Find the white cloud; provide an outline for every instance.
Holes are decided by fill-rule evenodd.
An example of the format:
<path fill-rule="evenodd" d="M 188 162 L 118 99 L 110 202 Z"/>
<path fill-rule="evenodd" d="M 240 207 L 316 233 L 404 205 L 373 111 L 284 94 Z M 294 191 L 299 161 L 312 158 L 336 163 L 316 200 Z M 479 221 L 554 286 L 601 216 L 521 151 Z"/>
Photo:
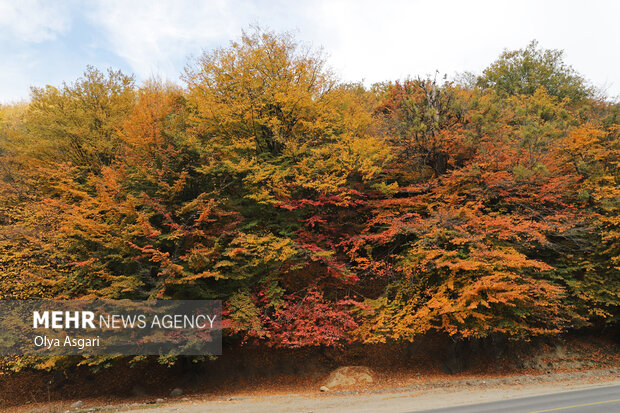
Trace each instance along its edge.
<path fill-rule="evenodd" d="M 600 0 L 586 4 L 576 0 L 524 0 L 517 2 L 482 0 L 301 0 L 297 1 L 285 0 L 94 0 L 88 3 L 69 0 L 0 0 L 0 58 L 20 65 L 25 61 L 12 58 L 32 46 L 33 61 L 41 61 L 42 48 L 51 50 L 45 59 L 58 59 L 64 63 L 28 68 L 39 80 L 50 78 L 50 69 L 59 72 L 55 78 L 70 80 L 83 69 L 84 62 L 118 64 L 118 56 L 141 80 L 156 75 L 176 81 L 189 56 L 199 54 L 202 50 L 224 45 L 238 38 L 242 30 L 255 23 L 279 31 L 293 31 L 300 40 L 324 47 L 330 63 L 343 80 L 373 82 L 441 72 L 450 75 L 460 71 L 480 71 L 494 60 L 504 48 L 512 49 L 524 47 L 531 39 L 539 39 L 541 47 L 565 49 L 567 61 L 595 85 L 611 84 L 610 93 L 620 94 L 620 78 L 616 69 L 620 64 L 620 54 L 616 53 L 620 38 L 616 20 L 620 12 L 620 1 Z M 7 63 L 2 66 L 3 75 L 24 80 Z"/>
<path fill-rule="evenodd" d="M 101 2 L 88 14 L 91 21 L 102 29 L 104 35 L 102 47 L 107 48 L 127 61 L 139 77 L 144 78 L 154 75 L 176 76 L 182 68 L 176 66 L 175 62 L 182 61 L 191 53 L 198 54 L 204 46 L 212 45 L 214 41 L 233 39 L 238 36 L 240 26 L 236 16 L 240 12 L 228 2 L 221 0 L 204 2 L 184 1 L 127 1 L 117 0 Z"/>
<path fill-rule="evenodd" d="M 449 75 L 464 71 L 480 71 L 496 59 L 504 48 L 513 49 L 525 47 L 530 40 L 538 39 L 542 47 L 561 49 L 566 51 L 566 62 L 572 65 L 597 86 L 615 81 L 609 92 L 620 93 L 620 81 L 616 69 L 620 64 L 620 54 L 616 53 L 620 38 L 616 20 L 620 14 L 620 1 L 593 1 L 586 4 L 580 1 L 562 0 L 524 0 L 519 2 L 474 0 L 469 1 L 453 0 L 420 1 L 406 0 L 318 0 L 307 5 L 306 14 L 311 21 L 301 30 L 314 32 L 315 42 L 324 44 L 331 57 L 330 61 L 343 79 L 352 81 L 365 79 L 366 83 L 434 73 L 436 69 Z"/>
<path fill-rule="evenodd" d="M 32 42 L 36 43 L 45 41 L 54 40 L 58 34 L 66 32 L 69 28 L 70 21 L 67 4 L 62 2 L 54 2 L 42 0 L 20 0 L 16 1 L 6 0 L 0 0 L 0 37 L 7 37 L 12 41 Z"/>
<path fill-rule="evenodd" d="M 177 79 L 188 56 L 238 38 L 241 30 L 254 22 L 273 29 L 294 31 L 301 39 L 323 47 L 330 57 L 330 63 L 343 80 L 354 81 L 365 79 L 367 84 L 379 81 L 431 74 L 438 70 L 449 75 L 464 71 L 480 71 L 494 60 L 504 48 L 514 49 L 524 47 L 531 39 L 538 39 L 543 47 L 566 49 L 567 61 L 597 85 L 612 82 L 617 75 L 610 70 L 620 63 L 618 56 L 593 45 L 609 41 L 612 50 L 620 39 L 613 20 L 620 12 L 620 2 L 605 1 L 593 2 L 586 7 L 581 2 L 566 0 L 525 0 L 518 2 L 475 0 L 464 2 L 460 0 L 386 0 L 244 1 L 134 0 L 99 1 L 89 14 L 91 22 L 102 30 L 102 47 L 122 57 L 141 78 L 157 75 Z M 619 91 L 620 83 L 611 89 Z"/>

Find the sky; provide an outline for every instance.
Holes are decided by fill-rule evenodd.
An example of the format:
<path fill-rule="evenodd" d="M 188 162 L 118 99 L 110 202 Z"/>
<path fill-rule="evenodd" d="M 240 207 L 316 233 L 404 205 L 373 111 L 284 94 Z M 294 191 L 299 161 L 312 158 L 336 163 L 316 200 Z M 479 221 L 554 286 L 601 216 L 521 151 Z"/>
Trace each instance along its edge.
<path fill-rule="evenodd" d="M 226 46 L 252 25 L 280 32 L 292 32 L 298 40 L 324 50 L 329 64 L 342 81 L 362 81 L 368 85 L 375 82 L 430 75 L 438 71 L 451 77 L 463 71 L 479 73 L 496 59 L 504 49 L 521 49 L 535 38 L 541 47 L 565 50 L 565 60 L 594 85 L 605 90 L 610 97 L 620 96 L 620 1 L 526 0 L 519 1 L 369 0 L 254 0 L 229 1 L 221 0 L 90 0 L 0 0 L 0 104 L 28 99 L 31 86 L 59 85 L 76 80 L 89 64 L 101 69 L 111 67 L 136 76 L 138 83 L 154 76 L 182 84 L 179 76 L 189 62 L 204 51 Z"/>

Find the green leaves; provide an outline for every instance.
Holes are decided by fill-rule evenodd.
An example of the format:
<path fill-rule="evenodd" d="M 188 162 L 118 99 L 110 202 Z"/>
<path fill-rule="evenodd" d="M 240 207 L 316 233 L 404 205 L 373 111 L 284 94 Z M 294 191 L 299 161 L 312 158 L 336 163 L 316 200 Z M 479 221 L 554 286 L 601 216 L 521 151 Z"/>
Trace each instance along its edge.
<path fill-rule="evenodd" d="M 512 51 L 505 50 L 498 60 L 484 70 L 483 75 L 479 77 L 477 82 L 479 86 L 494 89 L 503 95 L 532 95 L 542 86 L 549 95 L 562 99 L 567 98 L 573 102 L 579 102 L 588 97 L 592 96 L 592 88 L 588 86 L 585 80 L 570 66 L 563 62 L 563 51 L 538 48 L 538 42 L 533 40 L 526 48 Z"/>

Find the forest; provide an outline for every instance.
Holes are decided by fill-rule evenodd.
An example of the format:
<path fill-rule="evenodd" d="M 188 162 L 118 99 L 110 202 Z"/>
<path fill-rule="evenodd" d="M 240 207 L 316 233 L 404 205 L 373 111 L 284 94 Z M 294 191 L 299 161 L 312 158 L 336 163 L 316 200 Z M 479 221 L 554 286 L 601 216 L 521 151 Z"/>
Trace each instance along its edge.
<path fill-rule="evenodd" d="M 440 334 L 458 341 L 496 336 L 518 341 L 583 329 L 617 329 L 620 315 L 620 102 L 596 89 L 564 60 L 563 51 L 543 49 L 534 41 L 519 50 L 506 50 L 480 74 L 464 73 L 451 80 L 440 74 L 373 84 L 340 82 L 321 52 L 285 34 L 254 29 L 223 48 L 206 51 L 187 65 L 179 84 L 153 79 L 139 85 L 132 75 L 89 67 L 80 78 L 62 85 L 32 88 L 30 101 L 0 106 L 0 299 L 212 299 L 224 302 L 225 343 L 248 342 L 275 348 L 345 347 L 352 343 L 412 342 L 428 334 Z M 61 358 L 20 357 L 3 360 L 10 368 L 52 368 Z M 105 357 L 81 357 L 75 363 L 94 365 L 110 361 Z"/>

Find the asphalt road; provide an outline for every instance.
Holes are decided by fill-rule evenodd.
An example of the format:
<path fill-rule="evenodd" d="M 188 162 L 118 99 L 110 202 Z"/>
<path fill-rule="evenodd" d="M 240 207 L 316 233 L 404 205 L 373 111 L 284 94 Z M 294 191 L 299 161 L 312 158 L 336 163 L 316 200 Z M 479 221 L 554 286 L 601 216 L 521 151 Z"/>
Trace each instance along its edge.
<path fill-rule="evenodd" d="M 501 413 L 545 413 L 549 412 L 568 413 L 620 413 L 620 385 L 611 386 L 537 396 L 514 399 L 471 405 L 429 410 L 425 412 L 440 413 L 477 413 L 494 412 Z"/>

